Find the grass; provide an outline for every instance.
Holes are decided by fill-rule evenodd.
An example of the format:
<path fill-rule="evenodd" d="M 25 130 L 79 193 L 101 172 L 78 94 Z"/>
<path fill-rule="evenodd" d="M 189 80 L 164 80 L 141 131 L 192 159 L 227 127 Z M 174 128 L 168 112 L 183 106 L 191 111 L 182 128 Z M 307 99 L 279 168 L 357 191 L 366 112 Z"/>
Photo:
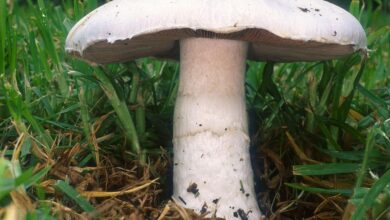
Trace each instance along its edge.
<path fill-rule="evenodd" d="M 22 4 L 15 1 L 9 6 L 5 0 L 0 0 L 0 218 L 9 219 L 78 219 L 123 217 L 156 219 L 161 216 L 179 219 L 191 214 L 169 201 L 172 124 L 173 107 L 177 90 L 178 64 L 174 62 L 144 59 L 122 64 L 92 67 L 65 54 L 63 46 L 66 35 L 74 23 L 98 5 L 97 0 L 63 1 L 58 5 L 42 0 Z M 335 61 L 287 64 L 248 62 L 246 85 L 252 143 L 256 153 L 257 163 L 255 167 L 256 178 L 260 183 L 259 204 L 269 219 L 287 218 L 298 219 L 390 219 L 390 213 L 390 25 L 390 15 L 384 11 L 388 4 L 382 1 L 382 8 L 373 8 L 373 1 L 366 1 L 364 11 L 358 1 L 352 1 L 350 11 L 360 19 L 368 34 L 369 56 L 366 60 L 360 53 Z"/>

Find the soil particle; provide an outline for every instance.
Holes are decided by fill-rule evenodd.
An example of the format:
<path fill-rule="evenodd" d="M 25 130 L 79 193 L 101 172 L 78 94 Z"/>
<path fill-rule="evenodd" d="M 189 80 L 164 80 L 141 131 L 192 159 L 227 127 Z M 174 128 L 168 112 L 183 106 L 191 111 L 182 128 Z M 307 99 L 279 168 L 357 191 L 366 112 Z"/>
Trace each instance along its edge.
<path fill-rule="evenodd" d="M 245 212 L 243 209 L 238 209 L 237 211 L 233 213 L 234 217 L 237 218 L 239 217 L 241 220 L 248 220 L 248 214 L 246 213 Z"/>
<path fill-rule="evenodd" d="M 196 183 L 192 183 L 188 186 L 187 191 L 188 192 L 194 194 L 195 197 L 199 196 L 199 189 L 196 187 L 198 187 Z"/>
<path fill-rule="evenodd" d="M 207 209 L 208 207 L 206 202 L 205 201 L 200 211 L 200 215 L 201 213 L 202 215 L 206 213 L 207 211 Z"/>
<path fill-rule="evenodd" d="M 305 13 L 310 12 L 310 10 L 306 8 L 298 7 L 301 11 Z"/>
<path fill-rule="evenodd" d="M 181 203 L 182 201 L 185 206 L 187 204 L 184 199 L 180 196 L 179 195 L 179 199 L 181 200 Z"/>

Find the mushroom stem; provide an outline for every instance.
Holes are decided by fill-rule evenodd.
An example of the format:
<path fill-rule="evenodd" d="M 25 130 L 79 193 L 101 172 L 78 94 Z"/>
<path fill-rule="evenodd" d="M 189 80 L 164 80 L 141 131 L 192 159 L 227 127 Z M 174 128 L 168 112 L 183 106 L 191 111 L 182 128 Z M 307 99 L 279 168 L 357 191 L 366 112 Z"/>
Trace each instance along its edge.
<path fill-rule="evenodd" d="M 181 65 L 180 82 L 174 117 L 174 164 L 173 197 L 182 205 L 199 213 L 210 212 L 209 216 L 222 217 L 228 219 L 261 219 L 261 214 L 257 204 L 250 157 L 244 82 L 245 78 L 245 63 L 248 44 L 241 41 L 199 38 L 189 38 L 180 41 L 180 53 Z"/>

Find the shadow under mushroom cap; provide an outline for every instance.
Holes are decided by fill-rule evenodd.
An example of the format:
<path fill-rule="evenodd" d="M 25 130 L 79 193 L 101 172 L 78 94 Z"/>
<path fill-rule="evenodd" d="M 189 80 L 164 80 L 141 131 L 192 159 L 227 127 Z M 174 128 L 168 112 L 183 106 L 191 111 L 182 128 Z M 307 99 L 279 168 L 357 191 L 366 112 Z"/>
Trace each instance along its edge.
<path fill-rule="evenodd" d="M 222 2 L 217 0 L 197 0 L 192 2 L 176 0 L 114 0 L 93 11 L 77 23 L 70 32 L 66 41 L 66 51 L 85 60 L 95 63 L 106 63 L 121 62 L 148 56 L 177 59 L 179 54 L 179 40 L 192 37 L 203 38 L 226 39 L 245 41 L 249 42 L 249 50 L 248 59 L 256 60 L 285 61 L 305 61 L 324 60 L 338 58 L 366 48 L 366 38 L 363 28 L 353 16 L 344 10 L 328 2 L 319 0 L 226 0 Z"/>
<path fill-rule="evenodd" d="M 220 39 L 226 39 L 243 41 L 247 41 L 249 45 L 248 59 L 259 61 L 279 61 L 283 62 L 304 61 L 312 61 L 325 60 L 337 58 L 353 53 L 356 45 L 344 45 L 311 41 L 302 41 L 282 38 L 268 31 L 261 29 L 248 29 L 233 33 L 225 34 L 220 34 L 204 30 L 178 29 L 176 30 L 169 30 L 143 35 L 137 36 L 131 39 L 119 40 L 111 43 L 106 40 L 97 41 L 85 48 L 81 53 L 76 50 L 67 50 L 71 54 L 87 61 L 102 64 L 123 62 L 139 58 L 152 56 L 158 58 L 179 59 L 179 40 L 190 37 Z"/>

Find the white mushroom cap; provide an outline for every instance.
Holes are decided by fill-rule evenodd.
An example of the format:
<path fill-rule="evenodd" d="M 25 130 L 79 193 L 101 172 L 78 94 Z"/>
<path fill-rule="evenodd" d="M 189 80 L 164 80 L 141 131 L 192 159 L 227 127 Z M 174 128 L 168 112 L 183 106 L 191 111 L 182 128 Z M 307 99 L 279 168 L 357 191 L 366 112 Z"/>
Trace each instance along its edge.
<path fill-rule="evenodd" d="M 95 10 L 78 22 L 69 33 L 66 42 L 66 51 L 91 62 L 100 63 L 109 63 L 126 61 L 147 56 L 166 57 L 178 58 L 178 40 L 191 37 L 218 38 L 239 40 L 249 42 L 249 51 L 248 58 L 254 60 L 289 61 L 302 61 L 325 60 L 341 57 L 359 50 L 366 50 L 366 39 L 364 30 L 357 20 L 350 14 L 344 10 L 326 1 L 318 0 L 202 0 L 187 1 L 181 0 L 114 0 Z"/>

